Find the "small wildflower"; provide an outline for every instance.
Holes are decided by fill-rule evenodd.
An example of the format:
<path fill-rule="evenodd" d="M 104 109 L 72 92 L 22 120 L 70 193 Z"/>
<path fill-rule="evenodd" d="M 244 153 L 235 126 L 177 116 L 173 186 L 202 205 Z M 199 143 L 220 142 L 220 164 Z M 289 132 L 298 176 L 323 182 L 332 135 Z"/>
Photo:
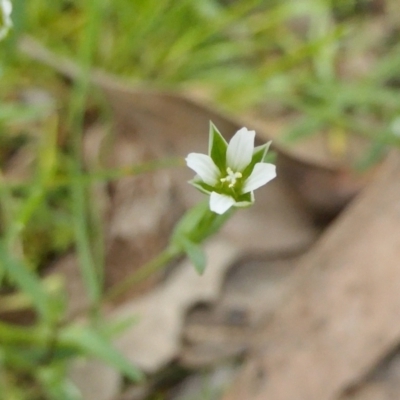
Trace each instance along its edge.
<path fill-rule="evenodd" d="M 276 166 L 265 162 L 266 155 L 271 142 L 261 146 L 254 147 L 255 132 L 244 128 L 240 129 L 232 138 L 228 144 L 214 125 L 210 125 L 210 131 L 209 154 L 190 153 L 186 159 L 187 166 L 198 174 L 190 183 L 204 193 L 210 195 L 210 210 L 218 214 L 222 214 L 232 207 L 247 207 L 254 203 L 254 191 L 276 177 Z"/>
<path fill-rule="evenodd" d="M 0 0 L 0 40 L 2 40 L 7 34 L 12 25 L 11 17 L 12 7 L 10 0 Z"/>

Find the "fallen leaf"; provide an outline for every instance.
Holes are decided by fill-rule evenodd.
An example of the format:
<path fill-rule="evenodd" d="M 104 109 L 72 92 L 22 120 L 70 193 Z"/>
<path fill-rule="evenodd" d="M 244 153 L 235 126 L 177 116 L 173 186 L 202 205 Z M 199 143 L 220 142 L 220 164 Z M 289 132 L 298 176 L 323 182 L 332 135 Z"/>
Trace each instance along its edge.
<path fill-rule="evenodd" d="M 398 348 L 397 348 L 385 357 L 374 369 L 370 371 L 359 381 L 354 384 L 350 387 L 345 389 L 343 394 L 337 398 L 340 400 L 396 400 L 400 398 L 400 354 Z"/>
<path fill-rule="evenodd" d="M 121 388 L 121 383 L 120 374 L 116 370 L 100 361 L 96 360 L 82 360 L 76 360 L 72 365 L 69 372 L 69 377 L 80 392 L 82 399 L 89 400 L 112 400 L 119 392 Z"/>
<path fill-rule="evenodd" d="M 192 368 L 202 368 L 216 365 L 227 359 L 243 356 L 251 347 L 254 333 L 258 326 L 268 313 L 272 313 L 287 294 L 290 287 L 288 283 L 298 264 L 299 255 L 294 254 L 290 258 L 285 252 L 281 254 L 268 252 L 262 255 L 241 257 L 229 270 L 226 276 L 222 291 L 217 301 L 206 306 L 200 305 L 189 312 L 182 333 L 182 339 L 183 343 L 180 351 L 179 362 L 185 366 Z"/>
<path fill-rule="evenodd" d="M 154 372 L 172 360 L 179 351 L 180 343 L 180 336 L 185 314 L 190 307 L 200 302 L 212 302 L 217 298 L 227 269 L 238 255 L 237 249 L 229 242 L 220 239 L 211 242 L 204 247 L 209 261 L 205 272 L 201 277 L 197 274 L 189 261 L 185 260 L 173 271 L 164 284 L 159 286 L 137 300 L 131 300 L 116 308 L 112 313 L 111 318 L 122 319 L 137 316 L 138 322 L 120 336 L 116 341 L 116 345 L 130 361 L 146 372 Z"/>
<path fill-rule="evenodd" d="M 227 400 L 246 399 L 305 400 L 336 399 L 343 389 L 356 382 L 400 342 L 400 326 L 397 322 L 400 308 L 400 272 L 398 265 L 400 254 L 400 182 L 398 178 L 400 171 L 400 157 L 395 153 L 384 167 L 380 176 L 339 218 L 326 232 L 303 259 L 296 272 L 290 293 L 256 335 L 253 354 L 238 378 L 237 382 L 223 399 Z"/>

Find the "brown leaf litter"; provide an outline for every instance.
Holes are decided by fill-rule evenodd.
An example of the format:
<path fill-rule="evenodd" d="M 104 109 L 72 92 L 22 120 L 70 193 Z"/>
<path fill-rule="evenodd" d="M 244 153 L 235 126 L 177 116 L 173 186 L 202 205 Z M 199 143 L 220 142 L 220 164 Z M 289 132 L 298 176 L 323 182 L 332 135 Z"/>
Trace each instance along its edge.
<path fill-rule="evenodd" d="M 398 154 L 394 154 L 387 163 L 380 176 L 341 216 L 325 233 L 302 260 L 296 271 L 292 288 L 289 294 L 254 337 L 253 355 L 245 366 L 236 383 L 223 399 L 229 400 L 242 399 L 308 400 L 337 399 L 343 391 L 361 380 L 385 356 L 398 346 L 400 339 L 400 326 L 397 322 L 400 309 L 400 272 L 399 268 L 400 250 L 399 228 L 400 224 L 400 159 Z"/>

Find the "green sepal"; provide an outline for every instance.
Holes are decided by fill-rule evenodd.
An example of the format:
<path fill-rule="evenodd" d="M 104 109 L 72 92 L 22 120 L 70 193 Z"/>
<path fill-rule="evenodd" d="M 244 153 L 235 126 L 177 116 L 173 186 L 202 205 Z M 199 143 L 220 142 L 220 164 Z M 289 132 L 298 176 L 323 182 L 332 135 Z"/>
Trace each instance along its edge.
<path fill-rule="evenodd" d="M 254 194 L 253 192 L 249 192 L 241 195 L 239 197 L 236 201 L 235 206 L 238 207 L 247 207 L 253 204 L 254 202 Z"/>
<path fill-rule="evenodd" d="M 226 141 L 216 127 L 212 122 L 210 122 L 209 141 L 209 146 L 208 153 L 209 155 L 222 173 L 226 170 L 226 154 L 228 145 Z"/>
<path fill-rule="evenodd" d="M 197 180 L 196 178 L 194 179 L 189 181 L 188 183 L 190 184 L 199 190 L 199 191 L 208 195 L 213 191 L 214 191 L 214 188 L 200 180 Z"/>
<path fill-rule="evenodd" d="M 201 247 L 197 244 L 190 240 L 185 237 L 181 237 L 181 244 L 186 254 L 192 263 L 196 270 L 200 275 L 204 273 L 206 266 L 206 256 L 204 252 Z"/>
<path fill-rule="evenodd" d="M 276 164 L 277 154 L 277 153 L 273 151 L 269 151 L 266 155 L 264 159 L 264 162 L 269 163 Z"/>
<path fill-rule="evenodd" d="M 263 157 L 261 162 L 266 162 L 267 156 L 267 154 L 270 148 L 272 141 L 272 140 L 263 145 L 255 147 L 253 154 L 253 157 L 259 150 L 263 149 Z"/>
<path fill-rule="evenodd" d="M 267 153 L 272 142 L 273 141 L 269 141 L 269 142 L 263 145 L 259 146 L 257 146 L 254 150 L 251 162 L 250 163 L 245 169 L 243 172 L 243 176 L 246 180 L 251 174 L 256 164 L 259 163 L 265 162 L 266 156 L 267 158 Z"/>

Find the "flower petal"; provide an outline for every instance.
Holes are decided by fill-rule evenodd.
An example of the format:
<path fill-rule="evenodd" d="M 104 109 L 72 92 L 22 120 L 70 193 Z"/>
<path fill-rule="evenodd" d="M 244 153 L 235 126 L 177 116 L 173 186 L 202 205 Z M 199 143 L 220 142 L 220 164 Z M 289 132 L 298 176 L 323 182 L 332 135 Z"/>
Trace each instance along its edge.
<path fill-rule="evenodd" d="M 4 38 L 6 35 L 9 29 L 12 25 L 12 22 L 10 17 L 12 10 L 12 3 L 8 0 L 0 0 L 0 9 L 1 7 L 0 14 L 0 40 Z"/>
<path fill-rule="evenodd" d="M 222 195 L 215 192 L 212 192 L 210 196 L 210 210 L 218 214 L 222 214 L 226 212 L 230 207 L 235 204 L 235 200 L 231 197 L 226 195 Z"/>
<path fill-rule="evenodd" d="M 11 14 L 12 10 L 12 4 L 10 0 L 2 0 L 2 3 L 3 9 L 6 15 L 9 16 Z"/>
<path fill-rule="evenodd" d="M 229 167 L 235 172 L 239 171 L 243 171 L 246 166 L 251 162 L 254 149 L 254 145 L 255 131 L 250 131 L 246 128 L 242 128 L 233 136 L 229 143 L 227 151 L 227 167 Z"/>
<path fill-rule="evenodd" d="M 257 163 L 248 179 L 246 181 L 244 185 L 242 193 L 247 193 L 255 190 L 264 185 L 276 177 L 276 169 L 275 165 L 267 163 Z"/>
<path fill-rule="evenodd" d="M 218 168 L 213 161 L 208 155 L 196 153 L 190 153 L 185 159 L 188 167 L 195 171 L 205 183 L 212 186 L 217 183 L 220 172 Z"/>

